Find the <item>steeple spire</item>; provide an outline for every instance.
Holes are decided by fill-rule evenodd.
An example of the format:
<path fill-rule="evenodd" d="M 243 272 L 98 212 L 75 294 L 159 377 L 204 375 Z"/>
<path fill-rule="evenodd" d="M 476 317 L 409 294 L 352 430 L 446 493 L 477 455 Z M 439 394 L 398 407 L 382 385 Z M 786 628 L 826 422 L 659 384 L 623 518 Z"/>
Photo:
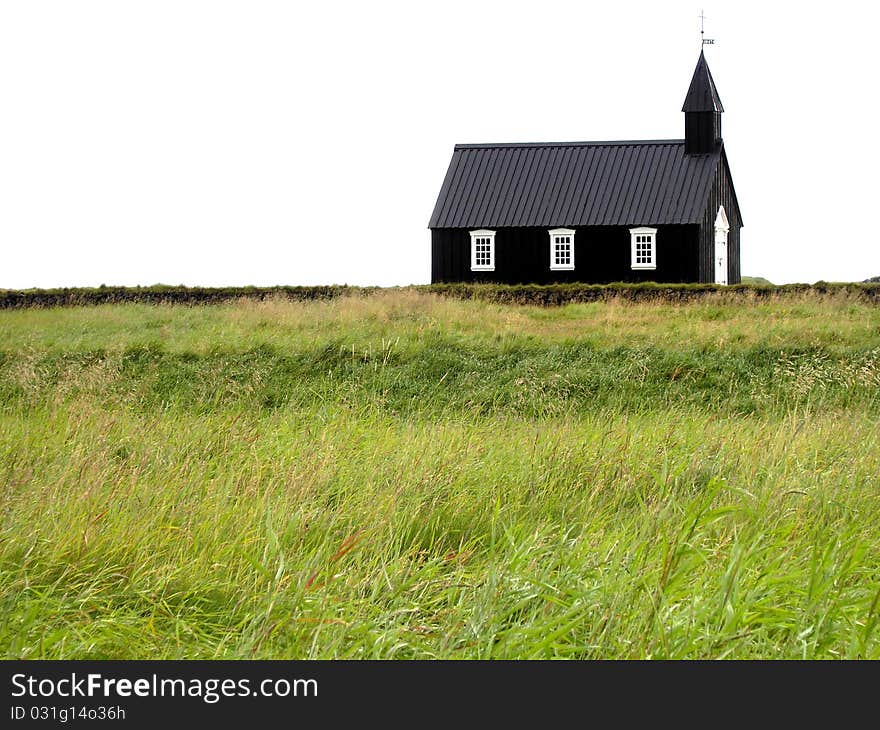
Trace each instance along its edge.
<path fill-rule="evenodd" d="M 704 154 L 712 152 L 721 142 L 721 114 L 724 110 L 702 49 L 682 108 L 685 115 L 685 150 L 686 154 Z"/>
<path fill-rule="evenodd" d="M 700 54 L 682 109 L 683 112 L 701 112 L 706 111 L 723 112 L 724 110 L 710 71 L 703 50 Z"/>

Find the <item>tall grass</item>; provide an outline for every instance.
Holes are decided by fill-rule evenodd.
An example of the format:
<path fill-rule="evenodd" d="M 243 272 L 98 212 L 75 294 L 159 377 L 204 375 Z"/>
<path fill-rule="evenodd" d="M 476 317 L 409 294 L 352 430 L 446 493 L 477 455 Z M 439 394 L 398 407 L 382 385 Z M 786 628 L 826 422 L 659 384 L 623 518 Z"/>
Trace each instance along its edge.
<path fill-rule="evenodd" d="M 451 301 L 406 293 L 317 303 L 250 302 L 207 308 L 121 306 L 0 313 L 4 348 L 0 357 L 0 644 L 6 657 L 644 658 L 880 658 L 880 430 L 876 427 L 880 328 L 875 310 L 858 304 L 819 302 L 682 306 L 591 304 L 545 310 Z"/>

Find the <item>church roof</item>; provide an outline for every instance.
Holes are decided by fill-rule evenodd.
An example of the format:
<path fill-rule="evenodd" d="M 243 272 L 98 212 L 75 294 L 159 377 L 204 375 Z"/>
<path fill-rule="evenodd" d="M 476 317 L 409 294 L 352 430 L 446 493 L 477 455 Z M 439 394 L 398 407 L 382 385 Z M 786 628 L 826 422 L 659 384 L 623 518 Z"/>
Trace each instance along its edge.
<path fill-rule="evenodd" d="M 684 140 L 502 144 L 460 144 L 456 146 L 428 228 L 532 227 L 668 224 L 687 224 L 700 222 L 722 149 L 703 155 L 685 155 Z"/>
<path fill-rule="evenodd" d="M 702 112 L 707 111 L 724 112 L 723 107 L 706 60 L 705 55 L 701 52 L 682 108 L 682 112 Z"/>

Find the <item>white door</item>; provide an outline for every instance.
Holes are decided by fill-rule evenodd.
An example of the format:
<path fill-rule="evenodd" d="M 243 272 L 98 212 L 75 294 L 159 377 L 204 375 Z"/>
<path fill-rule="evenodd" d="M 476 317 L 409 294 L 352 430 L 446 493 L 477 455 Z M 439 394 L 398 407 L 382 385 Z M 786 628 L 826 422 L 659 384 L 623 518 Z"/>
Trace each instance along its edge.
<path fill-rule="evenodd" d="M 727 240 L 719 240 L 719 237 L 716 237 L 715 246 L 715 263 L 716 267 L 715 274 L 715 283 L 726 285 L 728 283 L 727 278 Z M 724 238 L 726 239 L 726 233 Z"/>
<path fill-rule="evenodd" d="M 727 256 L 729 223 L 723 206 L 720 206 L 715 223 L 715 283 L 725 285 L 728 283 L 728 273 Z"/>

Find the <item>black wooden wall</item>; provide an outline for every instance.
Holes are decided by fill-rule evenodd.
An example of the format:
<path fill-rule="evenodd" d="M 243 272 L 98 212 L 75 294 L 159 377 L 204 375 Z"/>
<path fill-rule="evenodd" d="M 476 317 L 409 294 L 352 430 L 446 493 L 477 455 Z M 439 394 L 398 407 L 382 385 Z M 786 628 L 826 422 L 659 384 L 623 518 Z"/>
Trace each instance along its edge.
<path fill-rule="evenodd" d="M 432 283 L 455 282 L 536 283 L 541 284 L 566 282 L 603 283 L 621 281 L 696 282 L 700 274 L 698 265 L 700 225 L 652 225 L 658 229 L 656 244 L 657 266 L 656 270 L 631 270 L 631 238 L 628 227 L 575 227 L 575 269 L 571 271 L 550 270 L 550 237 L 547 228 L 495 228 L 495 271 L 471 271 L 471 241 L 469 229 L 432 229 Z"/>
<path fill-rule="evenodd" d="M 700 225 L 699 242 L 699 282 L 709 283 L 714 282 L 715 275 L 714 260 L 714 245 L 715 231 L 714 226 L 719 207 L 724 206 L 730 227 L 728 238 L 728 284 L 741 283 L 740 232 L 742 221 L 741 216 L 732 186 L 731 177 L 725 154 L 721 153 L 702 221 Z"/>
<path fill-rule="evenodd" d="M 707 111 L 705 112 L 689 112 L 685 114 L 685 127 L 686 131 L 685 142 L 685 154 L 706 154 L 715 152 L 721 141 L 721 113 Z"/>

